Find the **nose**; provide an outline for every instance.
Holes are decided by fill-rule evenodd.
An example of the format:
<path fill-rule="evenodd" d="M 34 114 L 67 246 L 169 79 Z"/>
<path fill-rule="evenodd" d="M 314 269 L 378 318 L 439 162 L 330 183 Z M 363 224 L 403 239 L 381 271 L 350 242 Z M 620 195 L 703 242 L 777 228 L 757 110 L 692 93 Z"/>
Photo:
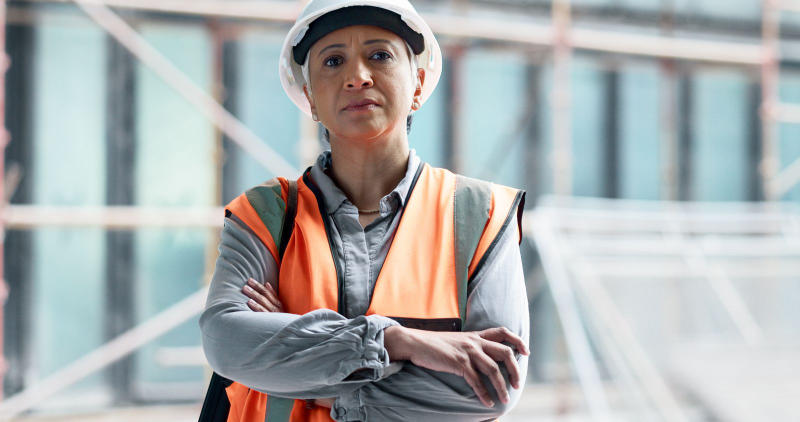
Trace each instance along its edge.
<path fill-rule="evenodd" d="M 361 59 L 351 60 L 349 67 L 348 68 L 348 73 L 345 79 L 345 89 L 350 90 L 355 90 L 372 87 L 373 83 L 369 69 Z"/>

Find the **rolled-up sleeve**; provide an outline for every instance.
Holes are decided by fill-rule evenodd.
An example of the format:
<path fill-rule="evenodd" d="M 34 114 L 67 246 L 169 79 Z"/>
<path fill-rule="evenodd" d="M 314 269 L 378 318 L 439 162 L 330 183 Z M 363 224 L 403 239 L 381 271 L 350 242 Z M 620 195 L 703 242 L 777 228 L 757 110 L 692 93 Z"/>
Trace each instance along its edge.
<path fill-rule="evenodd" d="M 331 412 L 333 418 L 340 421 L 367 420 L 462 421 L 480 421 L 495 418 L 504 414 L 516 404 L 521 394 L 521 389 L 512 389 L 504 365 L 499 364 L 504 373 L 511 400 L 505 405 L 497 399 L 489 379 L 483 376 L 483 382 L 495 397 L 495 407 L 489 408 L 485 407 L 462 377 L 446 373 L 429 370 L 407 362 L 400 371 L 376 382 L 369 383 L 341 394 L 335 402 Z M 529 340 L 529 319 L 528 304 L 518 240 L 518 232 L 515 224 L 511 224 L 501 235 L 499 242 L 487 257 L 486 264 L 469 283 L 465 331 L 474 331 L 503 326 L 520 336 L 527 344 Z M 528 357 L 516 354 L 521 376 L 520 384 L 524 386 L 527 370 Z"/>
<path fill-rule="evenodd" d="M 247 305 L 248 298 L 240 291 L 249 277 L 261 282 L 275 283 L 277 274 L 275 261 L 264 246 L 245 226 L 227 217 L 220 239 L 219 253 L 205 309 L 200 318 L 203 348 L 210 365 L 217 373 L 260 391 L 278 396 L 293 398 L 312 398 L 335 397 L 369 382 L 381 379 L 390 369 L 394 371 L 400 368 L 396 363 L 390 367 L 388 354 L 383 345 L 383 329 L 398 323 L 379 315 L 363 316 L 349 319 L 331 310 L 323 309 L 299 315 L 285 313 L 253 312 Z"/>

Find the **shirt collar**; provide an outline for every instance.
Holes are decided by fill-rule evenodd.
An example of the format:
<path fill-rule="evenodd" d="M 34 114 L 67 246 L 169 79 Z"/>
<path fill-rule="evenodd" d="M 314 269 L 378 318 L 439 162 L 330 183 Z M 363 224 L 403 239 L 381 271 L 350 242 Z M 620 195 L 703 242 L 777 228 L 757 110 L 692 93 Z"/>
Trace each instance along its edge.
<path fill-rule="evenodd" d="M 340 208 L 345 201 L 350 202 L 342 190 L 333 181 L 326 172 L 331 167 L 331 153 L 329 150 L 321 153 L 314 164 L 311 169 L 311 177 L 319 189 L 323 196 L 328 213 L 332 214 Z M 414 176 L 421 161 L 412 148 L 409 153 L 408 165 L 404 176 L 395 188 L 383 198 L 394 195 L 397 199 L 400 207 L 403 207 Z"/>

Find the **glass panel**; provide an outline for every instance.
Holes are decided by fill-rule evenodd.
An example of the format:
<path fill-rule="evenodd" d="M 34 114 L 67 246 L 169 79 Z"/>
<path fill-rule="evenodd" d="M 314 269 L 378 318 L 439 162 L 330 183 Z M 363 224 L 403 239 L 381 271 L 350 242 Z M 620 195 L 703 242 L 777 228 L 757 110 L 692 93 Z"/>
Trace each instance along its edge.
<path fill-rule="evenodd" d="M 415 149 L 418 156 L 424 161 L 436 167 L 443 167 L 448 163 L 445 154 L 444 135 L 446 120 L 451 118 L 446 108 L 446 75 L 443 74 L 435 90 L 422 107 L 415 113 L 409 136 L 409 147 Z"/>
<path fill-rule="evenodd" d="M 607 152 L 604 143 L 605 126 L 603 73 L 597 66 L 595 62 L 582 59 L 577 59 L 572 62 L 572 95 L 571 106 L 572 138 L 573 194 L 577 196 L 602 196 L 604 192 L 604 175 L 606 162 L 605 156 Z"/>
<path fill-rule="evenodd" d="M 33 106 L 33 202 L 38 205 L 63 206 L 102 206 L 105 200 L 105 58 L 106 46 L 103 32 L 83 20 L 51 19 L 45 15 L 35 28 L 35 44 Z M 104 272 L 105 236 L 101 229 L 69 228 L 47 228 L 33 231 L 33 337 L 32 342 L 34 373 L 37 378 L 44 377 L 96 348 L 103 342 Z M 103 380 L 98 373 L 70 390 L 70 394 L 99 386 Z"/>
<path fill-rule="evenodd" d="M 779 134 L 780 168 L 784 169 L 797 160 L 800 160 L 800 124 L 783 124 L 779 125 Z M 800 105 L 800 73 L 791 73 L 785 70 L 781 73 L 780 92 L 780 100 L 788 104 Z M 787 200 L 796 201 L 800 201 L 800 183 L 793 186 L 782 198 Z"/>
<path fill-rule="evenodd" d="M 677 0 L 675 3 L 675 8 L 677 12 L 682 13 L 705 15 L 721 18 L 726 18 L 746 20 L 750 21 L 755 20 L 760 22 L 761 12 L 761 2 L 750 0 Z"/>
<path fill-rule="evenodd" d="M 189 206 L 206 207 L 216 204 L 214 161 L 215 141 L 212 126 L 195 108 L 147 68 L 139 63 L 137 79 L 137 97 L 136 204 L 144 206 Z M 206 264 L 206 244 L 211 241 L 210 231 L 201 229 L 183 229 L 169 230 L 148 229 L 137 231 L 135 251 L 137 263 L 136 286 L 136 312 L 138 321 L 143 321 L 197 290 L 203 283 Z M 135 373 L 140 393 L 145 397 L 166 399 L 183 393 L 179 384 L 162 384 L 167 382 L 180 383 L 196 389 L 190 397 L 197 397 L 202 391 L 203 368 L 199 366 L 165 367 L 156 362 L 156 353 L 164 347 L 199 346 L 200 336 L 196 317 L 143 348 L 137 355 Z M 203 26 L 147 24 L 141 28 L 141 35 L 201 87 L 211 91 L 211 43 Z"/>
<path fill-rule="evenodd" d="M 603 143 L 605 128 L 603 109 L 604 90 L 603 83 L 603 74 L 593 61 L 583 58 L 576 58 L 572 60 L 571 79 L 571 114 L 570 118 L 572 143 L 571 148 L 573 180 L 572 194 L 582 196 L 602 196 L 604 188 L 604 179 L 603 175 L 605 162 L 604 156 L 606 152 Z M 543 73 L 541 92 L 542 146 L 543 173 L 541 177 L 541 193 L 553 193 L 553 142 L 552 121 L 553 117 L 552 102 L 553 88 L 552 65 L 548 63 Z"/>
<path fill-rule="evenodd" d="M 302 170 L 313 163 L 300 163 L 299 129 L 301 113 L 284 92 L 279 79 L 278 65 L 283 34 L 258 32 L 249 32 L 238 41 L 238 58 L 237 101 L 236 108 L 238 117 L 257 135 L 295 167 Z M 242 192 L 275 176 L 287 177 L 291 175 L 273 175 L 240 148 L 234 145 L 235 161 L 237 165 L 237 192 Z"/>
<path fill-rule="evenodd" d="M 659 199 L 661 166 L 660 161 L 659 98 L 659 69 L 654 66 L 638 66 L 625 67 L 620 73 L 620 129 L 619 194 L 621 198 L 642 199 Z"/>
<path fill-rule="evenodd" d="M 538 180 L 533 182 L 538 184 L 538 191 L 544 194 L 550 194 L 554 192 L 553 163 L 553 141 L 552 122 L 553 116 L 552 109 L 553 105 L 552 96 L 553 74 L 552 62 L 547 62 L 543 68 L 541 74 L 539 94 L 540 113 L 541 129 L 541 153 L 538 158 L 541 162 L 540 168 L 541 170 Z"/>
<path fill-rule="evenodd" d="M 522 186 L 522 170 L 524 123 L 529 117 L 525 114 L 525 62 L 517 55 L 506 53 L 474 50 L 467 53 L 463 60 L 463 113 L 464 159 L 462 173 L 469 176 L 484 179 L 511 186 Z"/>
<path fill-rule="evenodd" d="M 748 138 L 750 115 L 747 104 L 748 96 L 748 80 L 741 72 L 727 70 L 698 72 L 692 83 L 693 94 L 692 117 L 693 129 L 691 199 L 703 201 L 731 201 L 746 200 L 748 192 L 749 154 Z"/>

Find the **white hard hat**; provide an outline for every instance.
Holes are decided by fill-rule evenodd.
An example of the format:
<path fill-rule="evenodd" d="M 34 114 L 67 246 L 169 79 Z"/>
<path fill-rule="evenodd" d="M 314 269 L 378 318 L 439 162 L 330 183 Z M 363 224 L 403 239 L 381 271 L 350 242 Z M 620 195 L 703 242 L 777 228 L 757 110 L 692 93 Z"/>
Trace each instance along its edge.
<path fill-rule="evenodd" d="M 279 63 L 279 74 L 283 88 L 292 101 L 304 112 L 310 116 L 311 110 L 303 91 L 304 79 L 301 65 L 311 44 L 326 34 L 342 27 L 352 25 L 371 24 L 389 29 L 404 38 L 416 55 L 418 67 L 425 69 L 425 78 L 420 101 L 420 105 L 428 99 L 435 88 L 441 75 L 442 65 L 441 50 L 430 28 L 416 11 L 408 0 L 312 0 L 305 7 L 284 40 Z M 317 34 L 309 34 L 310 25 L 319 18 L 332 12 L 349 15 L 345 18 L 326 19 L 325 25 L 315 27 Z M 355 16 L 347 12 L 362 9 L 371 10 L 376 9 L 395 13 L 361 14 Z M 397 21 L 399 26 L 391 23 Z"/>

